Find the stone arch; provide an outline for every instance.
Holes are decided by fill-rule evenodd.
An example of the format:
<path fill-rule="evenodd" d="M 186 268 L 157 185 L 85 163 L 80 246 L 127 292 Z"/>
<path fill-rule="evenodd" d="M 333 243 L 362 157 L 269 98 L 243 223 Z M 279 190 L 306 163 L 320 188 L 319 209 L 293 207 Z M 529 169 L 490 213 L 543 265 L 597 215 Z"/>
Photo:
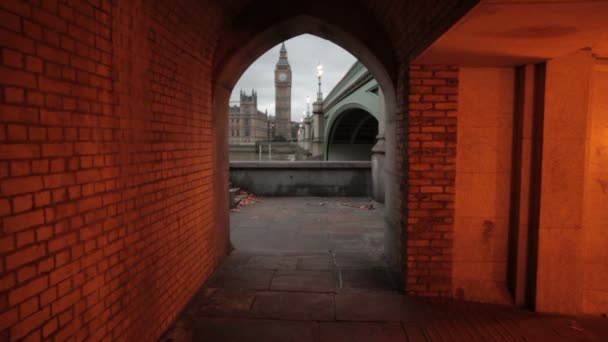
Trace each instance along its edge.
<path fill-rule="evenodd" d="M 384 170 L 386 181 L 386 198 L 395 198 L 395 202 L 385 201 L 385 234 L 386 246 L 385 250 L 392 272 L 399 283 L 403 281 L 403 258 L 405 247 L 401 238 L 401 218 L 403 214 L 400 199 L 405 195 L 400 193 L 400 175 L 386 171 L 395 169 L 396 153 L 396 105 L 397 101 L 396 90 L 398 72 L 390 41 L 380 26 L 373 22 L 368 22 L 365 30 L 358 35 L 353 29 L 361 26 L 357 22 L 339 23 L 331 23 L 309 13 L 307 9 L 290 8 L 292 17 L 275 18 L 274 24 L 260 27 L 253 35 L 251 29 L 245 30 L 235 27 L 231 30 L 226 31 L 220 39 L 215 58 L 213 81 L 214 137 L 214 165 L 216 173 L 215 192 L 219 202 L 217 215 L 219 227 L 229 227 L 227 190 L 229 171 L 227 125 L 228 102 L 233 88 L 246 69 L 260 56 L 268 50 L 281 42 L 296 36 L 308 33 L 331 41 L 347 50 L 367 67 L 377 81 L 383 93 L 384 121 L 384 130 L 386 138 L 386 158 Z M 229 245 L 229 231 L 218 235 L 221 244 Z M 361 10 L 361 18 L 366 18 L 365 11 Z M 253 12 L 247 17 L 254 17 Z M 265 13 L 257 12 L 263 17 Z"/>
<path fill-rule="evenodd" d="M 330 156 L 332 145 L 335 145 L 337 131 L 343 124 L 344 120 L 348 118 L 350 114 L 362 114 L 357 116 L 357 128 L 370 122 L 367 120 L 373 120 L 375 124 L 376 130 L 370 148 L 370 159 L 371 157 L 371 149 L 375 142 L 376 136 L 378 133 L 378 126 L 381 122 L 375 114 L 364 106 L 357 104 L 349 104 L 340 108 L 332 118 L 327 126 L 325 151 L 325 155 L 331 160 Z M 352 140 L 359 140 L 358 137 L 359 130 L 355 128 L 350 138 Z M 367 114 L 364 117 L 363 113 Z M 354 144 L 354 141 L 350 142 Z"/>
<path fill-rule="evenodd" d="M 358 109 L 363 110 L 367 112 L 380 122 L 381 121 L 378 113 L 370 108 L 359 103 L 348 103 L 339 107 L 335 112 L 327 123 L 327 127 L 332 127 L 337 118 L 345 112 L 352 109 Z M 327 137 L 329 129 L 326 133 L 326 137 Z"/>

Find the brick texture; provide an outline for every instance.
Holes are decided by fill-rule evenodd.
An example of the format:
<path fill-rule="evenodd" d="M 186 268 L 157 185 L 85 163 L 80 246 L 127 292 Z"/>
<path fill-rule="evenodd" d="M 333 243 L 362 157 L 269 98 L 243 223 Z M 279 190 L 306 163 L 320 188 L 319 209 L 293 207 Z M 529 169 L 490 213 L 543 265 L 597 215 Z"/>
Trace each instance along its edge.
<path fill-rule="evenodd" d="M 27 1 L 7 0 L 0 4 L 0 340 L 38 339 L 154 341 L 167 327 L 216 266 L 220 247 L 213 243 L 214 212 L 211 95 L 211 61 L 218 21 L 213 18 L 213 6 L 204 7 L 197 1 Z"/>
<path fill-rule="evenodd" d="M 397 85 L 398 145 L 403 152 L 393 173 L 409 197 L 393 199 L 408 204 L 399 220 L 408 229 L 404 237 L 407 258 L 406 289 L 411 294 L 438 296 L 449 294 L 455 144 L 456 68 L 408 66 L 408 59 L 477 1 L 439 1 L 431 7 L 402 1 L 295 1 L 286 7 L 282 1 L 272 0 L 273 6 L 260 6 L 252 1 L 144 0 L 5 0 L 0 2 L 0 340 L 97 340 L 156 341 L 215 268 L 225 251 L 226 225 L 217 222 L 225 205 L 215 202 L 224 187 L 213 183 L 222 178 L 217 147 L 222 136 L 215 128 L 223 127 L 213 112 L 214 80 L 229 55 L 280 20 L 310 13 L 310 9 L 325 5 L 330 10 L 314 14 L 356 36 L 378 56 Z M 354 18 L 365 18 L 366 26 Z M 235 35 L 221 35 L 230 29 Z"/>
<path fill-rule="evenodd" d="M 407 132 L 407 158 L 407 173 L 406 190 L 407 196 L 405 244 L 406 269 L 405 274 L 406 292 L 414 295 L 446 298 L 451 296 L 452 258 L 452 246 L 454 222 L 454 202 L 456 167 L 456 147 L 458 72 L 456 67 L 441 65 L 409 65 L 409 116 L 406 124 Z"/>

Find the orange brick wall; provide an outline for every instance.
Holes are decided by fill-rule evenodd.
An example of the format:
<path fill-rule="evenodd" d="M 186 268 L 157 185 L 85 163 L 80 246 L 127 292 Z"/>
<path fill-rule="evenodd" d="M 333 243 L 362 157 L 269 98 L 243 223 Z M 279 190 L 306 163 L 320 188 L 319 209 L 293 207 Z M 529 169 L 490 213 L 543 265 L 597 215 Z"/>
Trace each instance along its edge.
<path fill-rule="evenodd" d="M 409 113 L 407 121 L 404 125 L 408 129 L 407 144 L 407 185 L 405 249 L 407 267 L 405 272 L 406 292 L 415 295 L 437 297 L 451 297 L 452 249 L 454 222 L 454 193 L 456 166 L 456 146 L 458 71 L 456 67 L 441 65 L 410 65 L 409 74 Z"/>
<path fill-rule="evenodd" d="M 211 62 L 218 22 L 213 8 L 192 0 L 168 1 L 118 1 L 100 0 L 32 1 L 0 0 L 0 340 L 54 338 L 61 341 L 69 338 L 141 341 L 157 339 L 215 267 L 222 252 L 214 230 L 213 172 L 211 96 Z"/>
<path fill-rule="evenodd" d="M 213 114 L 213 66 L 221 33 L 240 4 L 191 0 L 43 0 L 0 0 L 0 339 L 155 340 L 166 328 L 211 273 L 226 250 L 226 225 L 220 221 L 225 203 L 217 203 L 213 198 L 225 198 L 222 174 L 217 172 L 219 136 L 214 128 L 223 126 Z M 409 189 L 406 212 L 394 222 L 406 220 L 407 292 L 435 297 L 449 294 L 455 144 L 456 68 L 445 67 L 401 66 L 397 96 L 397 113 L 407 113 L 409 88 L 410 114 L 397 118 L 397 146 L 403 151 L 393 172 L 398 182 Z M 412 37 L 391 26 L 390 31 L 397 37 Z M 408 54 L 404 48 L 396 48 L 400 57 Z M 392 199 L 401 205 L 403 198 Z"/>

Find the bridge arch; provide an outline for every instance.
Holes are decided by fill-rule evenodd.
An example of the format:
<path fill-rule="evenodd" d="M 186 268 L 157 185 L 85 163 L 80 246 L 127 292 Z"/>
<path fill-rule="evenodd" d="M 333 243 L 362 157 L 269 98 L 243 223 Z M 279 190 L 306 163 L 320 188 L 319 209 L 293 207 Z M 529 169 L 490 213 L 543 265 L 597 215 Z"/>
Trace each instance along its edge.
<path fill-rule="evenodd" d="M 378 117 L 361 105 L 348 106 L 343 110 L 334 115 L 332 122 L 328 125 L 329 131 L 327 135 L 328 138 L 325 147 L 325 154 L 328 160 L 370 160 L 373 146 L 376 142 L 376 137 L 378 134 L 379 122 Z"/>

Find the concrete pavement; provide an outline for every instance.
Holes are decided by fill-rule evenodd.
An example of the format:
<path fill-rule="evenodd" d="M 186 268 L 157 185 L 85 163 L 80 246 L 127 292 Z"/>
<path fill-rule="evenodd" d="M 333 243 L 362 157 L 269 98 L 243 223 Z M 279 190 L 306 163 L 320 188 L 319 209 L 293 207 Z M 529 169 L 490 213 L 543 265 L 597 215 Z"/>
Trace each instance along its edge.
<path fill-rule="evenodd" d="M 608 319 L 542 315 L 510 307 L 471 303 L 440 304 L 427 302 L 400 294 L 385 268 L 382 253 L 383 207 L 362 198 L 269 198 L 231 213 L 231 233 L 235 250 L 196 295 L 162 341 L 604 341 L 608 340 Z"/>

